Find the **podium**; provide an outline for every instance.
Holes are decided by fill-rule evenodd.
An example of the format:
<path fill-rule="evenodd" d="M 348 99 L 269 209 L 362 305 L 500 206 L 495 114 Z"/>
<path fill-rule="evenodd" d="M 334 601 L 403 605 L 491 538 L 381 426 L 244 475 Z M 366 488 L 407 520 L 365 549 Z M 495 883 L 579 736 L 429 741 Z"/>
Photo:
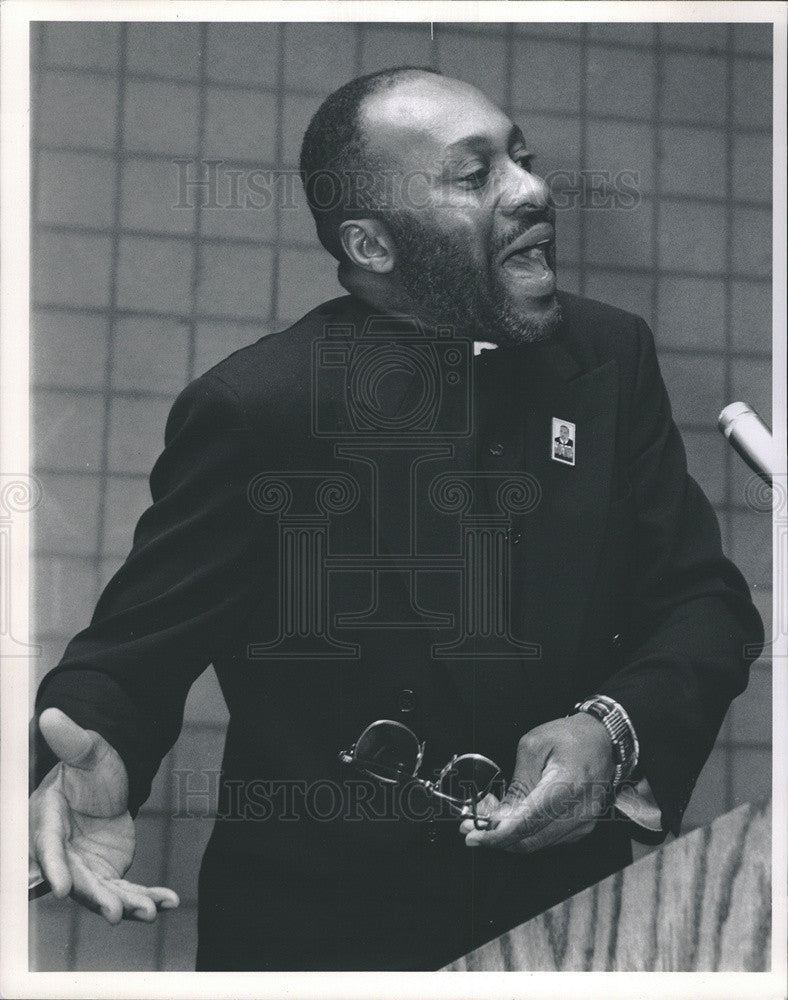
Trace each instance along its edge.
<path fill-rule="evenodd" d="M 746 804 L 656 850 L 635 863 L 583 891 L 446 966 L 442 971 L 765 971 L 771 969 L 771 803 L 759 805 Z"/>

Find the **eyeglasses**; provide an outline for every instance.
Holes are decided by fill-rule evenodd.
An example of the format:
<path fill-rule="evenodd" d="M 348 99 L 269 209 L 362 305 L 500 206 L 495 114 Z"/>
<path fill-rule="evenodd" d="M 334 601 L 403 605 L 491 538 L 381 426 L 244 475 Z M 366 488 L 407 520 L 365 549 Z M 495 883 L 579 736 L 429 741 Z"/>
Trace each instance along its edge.
<path fill-rule="evenodd" d="M 367 727 L 350 750 L 339 751 L 339 758 L 343 763 L 354 766 L 374 778 L 387 784 L 400 784 L 415 781 L 430 794 L 447 803 L 449 808 L 459 814 L 472 813 L 475 829 L 489 829 L 489 818 L 477 815 L 478 804 L 490 792 L 502 798 L 505 788 L 502 771 L 491 759 L 478 754 L 454 755 L 434 782 L 418 777 L 426 745 L 406 726 L 393 720 L 378 720 Z"/>

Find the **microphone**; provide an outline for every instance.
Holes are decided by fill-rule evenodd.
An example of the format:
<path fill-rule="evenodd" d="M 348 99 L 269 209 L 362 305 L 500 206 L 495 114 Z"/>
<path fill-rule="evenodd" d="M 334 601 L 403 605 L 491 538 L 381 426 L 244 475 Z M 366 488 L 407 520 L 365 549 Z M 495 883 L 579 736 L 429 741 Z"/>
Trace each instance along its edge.
<path fill-rule="evenodd" d="M 721 432 L 746 463 L 771 487 L 774 470 L 774 449 L 771 431 L 752 408 L 743 402 L 734 402 L 724 408 L 718 417 L 718 427 Z"/>

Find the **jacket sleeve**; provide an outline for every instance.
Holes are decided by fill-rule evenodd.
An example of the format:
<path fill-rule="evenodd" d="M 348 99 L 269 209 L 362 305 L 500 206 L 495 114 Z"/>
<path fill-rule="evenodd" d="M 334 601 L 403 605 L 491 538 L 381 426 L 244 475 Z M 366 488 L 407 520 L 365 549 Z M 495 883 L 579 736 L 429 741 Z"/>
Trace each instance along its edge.
<path fill-rule="evenodd" d="M 652 334 L 644 322 L 639 320 L 639 356 L 630 412 L 628 467 L 636 518 L 632 559 L 631 628 L 625 639 L 621 666 L 602 686 L 602 692 L 621 704 L 630 717 L 640 743 L 639 774 L 646 776 L 661 811 L 663 829 L 677 833 L 697 778 L 711 750 L 731 700 L 747 685 L 749 667 L 763 638 L 762 625 L 741 572 L 723 555 L 718 522 L 704 494 L 687 472 L 685 452 L 675 423 L 659 369 Z"/>
<path fill-rule="evenodd" d="M 34 787 L 56 762 L 36 724 L 43 709 L 55 705 L 82 726 L 99 732 L 119 753 L 129 773 L 130 807 L 133 815 L 148 796 L 156 769 L 180 733 L 184 704 L 191 684 L 222 649 L 225 653 L 238 642 L 257 590 L 254 580 L 260 546 L 265 544 L 255 512 L 247 499 L 247 485 L 254 472 L 250 437 L 233 391 L 211 373 L 191 384 L 175 401 L 166 426 L 164 449 L 150 476 L 152 503 L 137 524 L 131 553 L 101 595 L 89 626 L 71 640 L 59 665 L 47 674 L 39 689 L 31 732 L 32 783 Z"/>

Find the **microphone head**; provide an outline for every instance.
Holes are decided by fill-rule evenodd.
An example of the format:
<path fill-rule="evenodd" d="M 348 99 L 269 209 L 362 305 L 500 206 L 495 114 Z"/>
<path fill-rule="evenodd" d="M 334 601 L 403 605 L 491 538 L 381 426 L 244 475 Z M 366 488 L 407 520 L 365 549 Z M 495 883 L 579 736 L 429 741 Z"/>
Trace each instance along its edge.
<path fill-rule="evenodd" d="M 718 419 L 718 427 L 728 442 L 751 468 L 758 473 L 767 484 L 771 485 L 775 462 L 773 438 L 770 430 L 753 409 L 743 402 L 739 401 L 725 406 Z"/>
<path fill-rule="evenodd" d="M 718 427 L 725 437 L 729 437 L 735 422 L 742 414 L 754 412 L 746 403 L 739 401 L 731 403 L 724 408 L 719 415 L 718 420 Z"/>

